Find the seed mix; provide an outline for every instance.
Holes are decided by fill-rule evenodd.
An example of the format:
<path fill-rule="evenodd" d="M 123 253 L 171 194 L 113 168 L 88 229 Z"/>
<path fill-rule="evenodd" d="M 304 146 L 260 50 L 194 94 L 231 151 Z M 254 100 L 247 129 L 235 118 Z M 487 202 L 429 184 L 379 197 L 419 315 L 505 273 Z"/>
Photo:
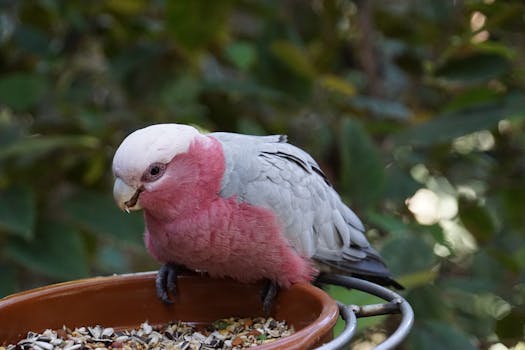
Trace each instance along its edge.
<path fill-rule="evenodd" d="M 29 332 L 26 337 L 15 344 L 0 346 L 0 350 L 100 350 L 111 349 L 134 350 L 156 349 L 171 350 L 237 350 L 271 342 L 294 333 L 293 327 L 289 327 L 285 321 L 278 321 L 272 318 L 255 317 L 257 318 L 228 318 L 215 321 L 212 325 L 204 329 L 198 329 L 190 324 L 179 321 L 160 326 L 153 326 L 145 321 L 138 329 L 124 330 L 115 330 L 111 327 L 105 328 L 99 325 L 92 327 L 80 327 L 73 330 L 65 327 L 56 331 L 48 329 L 41 333 Z"/>

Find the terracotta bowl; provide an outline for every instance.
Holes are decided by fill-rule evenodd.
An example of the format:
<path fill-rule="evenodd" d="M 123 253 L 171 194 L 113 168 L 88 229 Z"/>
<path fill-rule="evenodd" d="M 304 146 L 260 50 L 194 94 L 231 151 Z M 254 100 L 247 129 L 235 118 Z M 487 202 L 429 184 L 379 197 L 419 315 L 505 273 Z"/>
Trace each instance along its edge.
<path fill-rule="evenodd" d="M 14 343 L 25 337 L 28 331 L 40 332 L 46 329 L 58 329 L 65 325 L 70 328 L 85 326 L 93 326 L 97 324 L 118 329 L 137 327 L 146 320 L 153 325 L 159 325 L 174 320 L 180 320 L 199 325 L 206 325 L 218 319 L 235 316 L 240 317 L 264 316 L 260 300 L 261 284 L 243 284 L 230 280 L 213 279 L 202 276 L 180 276 L 178 282 L 178 292 L 173 305 L 167 306 L 158 300 L 155 293 L 155 273 L 135 274 L 85 279 L 48 286 L 20 293 L 0 299 L 0 344 Z M 335 301 L 321 290 L 308 284 L 297 284 L 278 293 L 272 316 L 279 320 L 285 320 L 295 328 L 295 333 L 272 343 L 255 347 L 259 350 L 280 349 L 310 349 L 316 347 L 332 338 L 332 329 L 338 317 L 338 310 Z"/>

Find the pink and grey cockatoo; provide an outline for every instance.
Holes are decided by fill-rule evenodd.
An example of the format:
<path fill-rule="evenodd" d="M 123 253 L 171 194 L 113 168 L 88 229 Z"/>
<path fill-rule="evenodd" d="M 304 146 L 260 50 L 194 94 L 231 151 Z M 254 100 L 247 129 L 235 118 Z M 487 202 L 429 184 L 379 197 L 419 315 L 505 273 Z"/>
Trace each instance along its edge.
<path fill-rule="evenodd" d="M 321 271 L 338 271 L 399 288 L 381 258 L 365 238 L 363 225 L 354 212 L 345 205 L 313 158 L 304 151 L 288 143 L 285 136 L 253 136 L 222 132 L 202 134 L 192 126 L 174 124 L 157 124 L 138 130 L 127 136 L 117 150 L 113 159 L 114 197 L 120 208 L 127 211 L 143 209 L 146 227 L 145 244 L 150 254 L 163 264 L 157 276 L 157 289 L 160 299 L 169 303 L 169 292 L 175 293 L 176 277 L 182 267 L 192 270 L 203 271 L 213 277 L 229 277 L 242 282 L 268 281 L 262 298 L 266 308 L 270 304 L 279 286 L 286 288 L 295 283 L 314 281 Z"/>

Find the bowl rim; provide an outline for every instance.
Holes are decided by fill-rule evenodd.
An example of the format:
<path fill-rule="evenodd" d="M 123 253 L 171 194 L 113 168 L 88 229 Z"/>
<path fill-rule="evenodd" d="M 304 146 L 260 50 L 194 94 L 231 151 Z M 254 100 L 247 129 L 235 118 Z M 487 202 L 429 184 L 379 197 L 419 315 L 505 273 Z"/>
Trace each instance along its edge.
<path fill-rule="evenodd" d="M 284 349 L 306 349 L 310 348 L 318 342 L 334 327 L 339 315 L 339 311 L 335 300 L 329 296 L 326 292 L 315 286 L 309 283 L 296 283 L 291 288 L 295 288 L 305 293 L 310 294 L 322 304 L 321 309 L 317 317 L 310 324 L 288 336 L 279 339 L 273 342 L 259 345 L 252 348 L 259 350 Z M 29 300 L 37 296 L 42 297 L 59 293 L 63 293 L 72 292 L 83 287 L 98 288 L 102 288 L 125 281 L 142 280 L 154 280 L 157 271 L 149 271 L 147 272 L 142 272 L 123 274 L 116 274 L 108 276 L 98 276 L 69 281 L 43 286 L 9 295 L 0 299 L 0 315 L 3 308 L 13 304 Z M 190 275 L 180 276 L 186 278 L 190 278 L 194 277 L 203 278 L 203 275 Z"/>

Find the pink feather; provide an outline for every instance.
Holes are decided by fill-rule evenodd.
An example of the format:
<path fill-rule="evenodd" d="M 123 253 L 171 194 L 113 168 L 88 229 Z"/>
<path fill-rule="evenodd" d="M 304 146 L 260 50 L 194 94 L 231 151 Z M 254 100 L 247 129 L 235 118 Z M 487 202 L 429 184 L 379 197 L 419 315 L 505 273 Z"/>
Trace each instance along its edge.
<path fill-rule="evenodd" d="M 274 213 L 270 210 L 237 201 L 235 197 L 223 198 L 218 195 L 225 168 L 225 162 L 221 144 L 211 137 L 199 136 L 192 143 L 188 151 L 174 157 L 168 165 L 166 172 L 154 189 L 143 192 L 140 197 L 140 205 L 144 208 L 146 225 L 145 242 L 148 251 L 161 263 L 174 262 L 195 270 L 203 270 L 213 277 L 230 277 L 242 282 L 252 282 L 262 279 L 271 279 L 283 287 L 289 287 L 292 283 L 311 281 L 317 273 L 311 261 L 301 256 L 290 246 Z"/>

